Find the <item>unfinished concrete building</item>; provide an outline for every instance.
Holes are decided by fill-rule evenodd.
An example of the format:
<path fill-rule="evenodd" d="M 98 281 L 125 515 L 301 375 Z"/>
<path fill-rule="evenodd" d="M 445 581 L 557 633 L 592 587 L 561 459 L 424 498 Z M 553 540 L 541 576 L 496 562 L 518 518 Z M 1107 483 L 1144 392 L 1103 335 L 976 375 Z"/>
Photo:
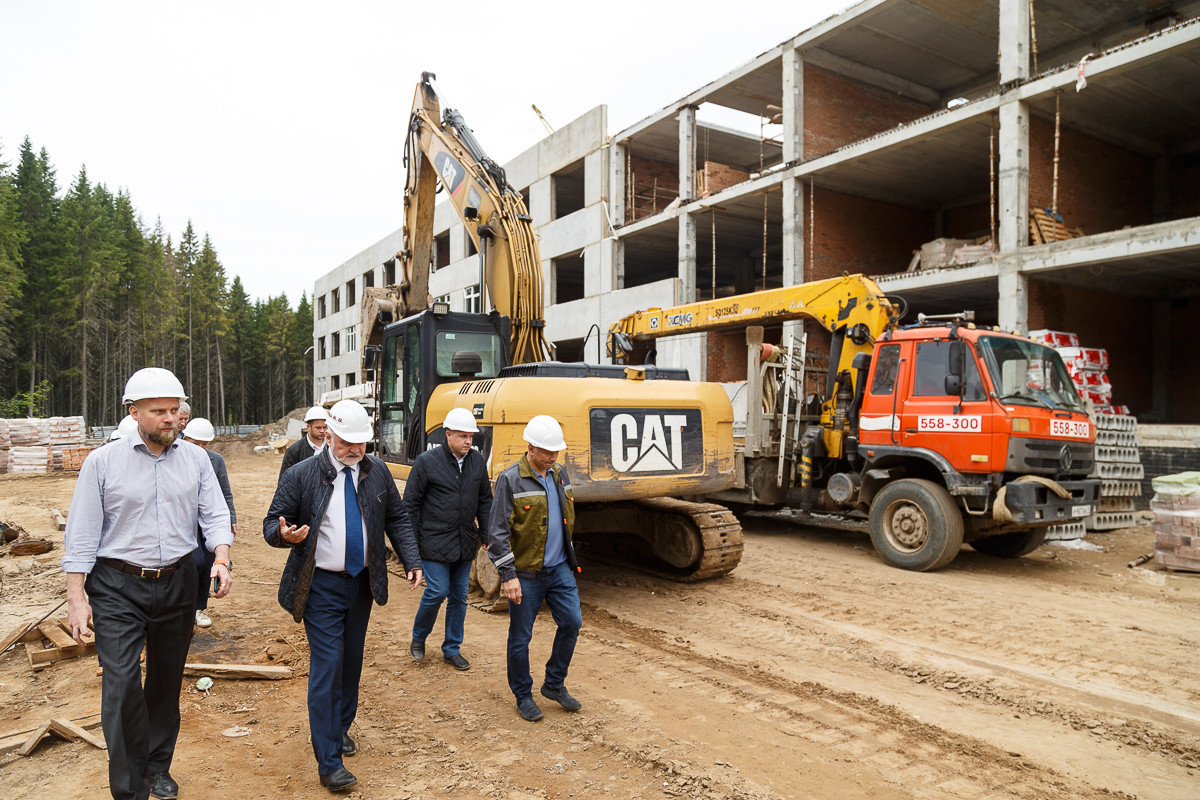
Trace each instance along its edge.
<path fill-rule="evenodd" d="M 525 194 L 540 238 L 547 297 L 547 333 L 562 360 L 597 360 L 601 335 L 614 320 L 632 311 L 862 271 L 905 300 L 914 314 L 975 310 L 979 322 L 1022 331 L 1044 328 L 1076 332 L 1083 344 L 1108 350 L 1114 399 L 1148 422 L 1200 425 L 1200 356 L 1192 345 L 1200 324 L 1200 2 L 1027 0 L 867 0 L 799 34 L 610 137 L 600 106 L 505 165 L 512 183 Z M 725 381 L 745 378 L 745 335 L 739 331 L 664 339 L 659 344 L 659 363 L 686 366 L 694 378 Z M 437 210 L 438 254 L 430 290 L 459 308 L 475 308 L 479 269 L 461 225 L 448 207 Z M 394 236 L 360 254 L 383 271 Z M 322 295 L 348 278 L 317 282 L 318 318 Z M 359 275 L 364 263 L 358 256 L 339 269 Z M 784 330 L 767 328 L 768 339 L 782 340 Z"/>

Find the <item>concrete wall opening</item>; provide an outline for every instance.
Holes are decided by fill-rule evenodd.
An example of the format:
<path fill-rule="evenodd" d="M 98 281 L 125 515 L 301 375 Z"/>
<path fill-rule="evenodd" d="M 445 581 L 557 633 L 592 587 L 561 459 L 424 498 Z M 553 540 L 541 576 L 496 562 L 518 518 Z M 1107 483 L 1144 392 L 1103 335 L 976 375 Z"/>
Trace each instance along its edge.
<path fill-rule="evenodd" d="M 553 198 L 552 219 L 558 219 L 585 208 L 585 165 L 582 159 L 557 172 L 552 176 Z"/>
<path fill-rule="evenodd" d="M 584 298 L 584 259 L 582 251 L 573 254 L 561 256 L 551 260 L 552 303 L 563 303 Z"/>
<path fill-rule="evenodd" d="M 580 338 L 564 340 L 555 342 L 555 354 L 556 360 L 566 362 L 574 362 L 586 360 L 583 348 L 584 340 Z"/>
<path fill-rule="evenodd" d="M 450 263 L 450 233 L 448 232 L 435 236 L 434 243 L 431 268 L 435 271 L 449 265 Z"/>

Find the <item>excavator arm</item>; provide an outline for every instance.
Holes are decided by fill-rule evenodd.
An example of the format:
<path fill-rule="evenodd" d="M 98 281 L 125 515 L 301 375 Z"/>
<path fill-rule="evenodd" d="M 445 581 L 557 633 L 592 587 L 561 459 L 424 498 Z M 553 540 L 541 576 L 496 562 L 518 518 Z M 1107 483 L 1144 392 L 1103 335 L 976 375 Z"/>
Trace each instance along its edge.
<path fill-rule="evenodd" d="M 464 225 L 481 258 L 483 279 L 493 308 L 511 319 L 510 359 L 513 364 L 545 360 L 548 352 L 544 337 L 544 301 L 540 256 L 531 218 L 519 193 L 508 183 L 503 169 L 486 155 L 460 113 L 452 108 L 442 109 L 432 73 L 425 72 L 416 88 L 405 147 L 407 177 L 404 197 L 405 213 L 402 247 L 397 254 L 401 281 L 395 286 L 365 290 L 363 298 L 363 342 L 368 345 L 381 343 L 383 319 L 398 319 L 429 307 L 429 275 L 433 246 L 433 222 L 436 192 L 439 182 Z"/>

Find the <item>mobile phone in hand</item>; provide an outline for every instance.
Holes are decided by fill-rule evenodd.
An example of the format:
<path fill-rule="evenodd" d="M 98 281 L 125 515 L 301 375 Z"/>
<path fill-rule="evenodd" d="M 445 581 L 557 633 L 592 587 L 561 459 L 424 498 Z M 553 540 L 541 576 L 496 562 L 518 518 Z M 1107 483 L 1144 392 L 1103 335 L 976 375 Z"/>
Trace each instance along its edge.
<path fill-rule="evenodd" d="M 214 576 L 212 579 L 212 586 L 211 593 L 215 595 L 218 593 L 220 585 L 220 580 L 219 576 Z"/>

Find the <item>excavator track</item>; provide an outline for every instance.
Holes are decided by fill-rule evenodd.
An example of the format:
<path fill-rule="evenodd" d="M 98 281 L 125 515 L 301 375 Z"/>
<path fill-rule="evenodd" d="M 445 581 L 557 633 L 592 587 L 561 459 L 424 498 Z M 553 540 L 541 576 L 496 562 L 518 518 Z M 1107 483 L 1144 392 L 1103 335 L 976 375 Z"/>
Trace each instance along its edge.
<path fill-rule="evenodd" d="M 632 501 L 607 503 L 580 503 L 576 505 L 576 537 L 582 553 L 591 558 L 632 568 L 679 582 L 693 582 L 729 573 L 740 563 L 743 547 L 742 529 L 735 515 L 723 506 L 664 497 Z"/>

